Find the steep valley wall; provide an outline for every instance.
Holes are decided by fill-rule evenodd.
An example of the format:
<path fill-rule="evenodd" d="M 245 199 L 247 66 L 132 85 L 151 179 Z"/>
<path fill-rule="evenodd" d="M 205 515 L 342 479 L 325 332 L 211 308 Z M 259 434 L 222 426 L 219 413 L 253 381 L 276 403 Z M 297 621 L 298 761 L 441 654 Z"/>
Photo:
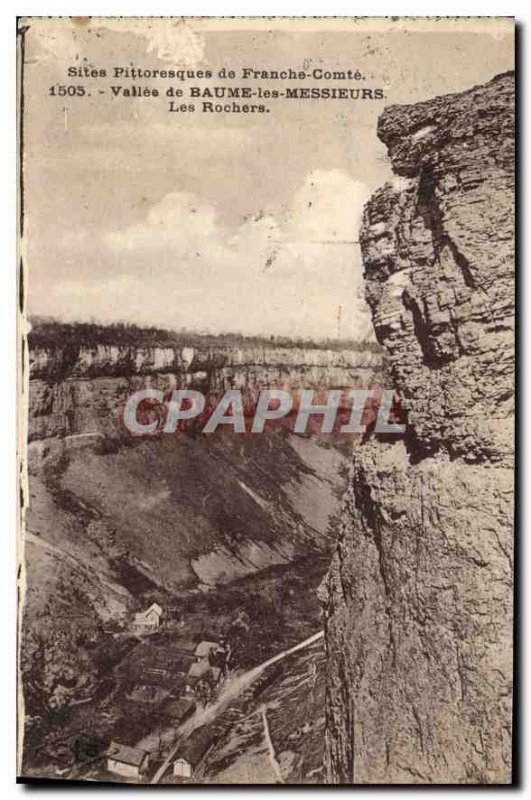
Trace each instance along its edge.
<path fill-rule="evenodd" d="M 333 523 L 349 463 L 342 449 L 279 429 L 264 437 L 218 433 L 203 437 L 192 430 L 145 440 L 126 436 L 119 411 L 130 392 L 147 385 L 163 388 L 191 387 L 218 394 L 233 386 L 251 394 L 262 387 L 309 388 L 370 385 L 380 373 L 381 357 L 378 353 L 287 347 L 256 348 L 115 346 L 106 344 L 80 345 L 65 337 L 50 347 L 32 344 L 30 333 L 27 467 L 29 480 L 24 481 L 21 655 L 28 759 L 41 758 L 51 725 L 61 727 L 80 703 L 96 703 L 113 684 L 112 664 L 123 656 L 134 613 L 155 601 L 175 607 L 179 624 L 187 625 L 192 601 L 218 592 L 226 604 L 202 618 L 202 625 L 227 624 L 241 611 L 241 598 L 256 610 L 269 591 L 251 583 L 251 592 L 238 584 L 260 573 L 274 575 L 293 568 L 292 582 L 313 583 L 307 592 L 316 627 L 320 613 L 314 590 L 326 566 L 335 533 Z M 281 615 L 296 614 L 286 601 Z"/>
<path fill-rule="evenodd" d="M 405 440 L 391 444 L 373 442 L 356 450 L 353 471 L 343 510 L 341 529 L 324 596 L 328 661 L 326 762 L 329 781 L 339 783 L 505 783 L 511 780 L 512 632 L 514 317 L 514 74 L 505 74 L 462 94 L 445 96 L 411 106 L 388 107 L 380 119 L 377 134 L 387 146 L 395 178 L 375 193 L 366 208 L 360 240 L 365 268 L 366 296 L 372 311 L 375 333 L 386 354 L 386 384 L 399 391 L 409 424 Z"/>
<path fill-rule="evenodd" d="M 120 428 L 120 410 L 131 391 L 147 386 L 168 390 L 175 388 L 193 388 L 219 396 L 228 388 L 237 388 L 251 396 L 256 395 L 260 388 L 282 388 L 290 390 L 301 388 L 319 389 L 365 387 L 372 385 L 380 372 L 381 355 L 370 350 L 357 352 L 293 347 L 242 348 L 234 347 L 123 347 L 99 344 L 77 347 L 66 341 L 61 347 L 29 347 L 29 440 L 84 433 L 111 433 Z"/>

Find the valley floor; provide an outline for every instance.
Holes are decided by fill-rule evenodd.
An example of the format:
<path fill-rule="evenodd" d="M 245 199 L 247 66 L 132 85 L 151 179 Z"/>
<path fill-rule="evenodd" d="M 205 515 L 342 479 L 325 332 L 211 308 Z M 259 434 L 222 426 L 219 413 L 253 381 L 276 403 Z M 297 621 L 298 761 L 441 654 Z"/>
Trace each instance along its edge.
<path fill-rule="evenodd" d="M 111 739 L 151 752 L 150 771 L 141 781 L 150 782 L 170 753 L 175 752 L 192 732 L 200 727 L 211 746 L 192 778 L 193 782 L 248 782 L 250 769 L 253 783 L 271 782 L 271 749 L 277 736 L 287 741 L 292 734 L 298 739 L 295 708 L 283 708 L 283 698 L 297 698 L 296 709 L 311 701 L 312 711 L 305 719 L 320 719 L 324 725 L 322 642 L 313 634 L 321 625 L 316 591 L 327 567 L 328 557 L 273 568 L 204 593 L 194 593 L 179 599 L 179 624 L 140 638 L 124 632 L 112 634 L 112 647 L 122 654 L 98 693 L 87 701 L 71 706 L 67 713 L 45 721 L 28 735 L 25 776 L 122 782 L 120 777 L 107 772 L 101 749 Z M 174 650 L 182 640 L 216 639 L 235 619 L 241 622 L 232 627 L 233 668 L 210 705 L 199 705 L 192 718 L 182 725 L 173 718 L 173 709 L 184 688 L 184 670 Z M 147 705 L 132 698 L 132 688 L 142 673 L 162 667 L 170 673 L 163 683 L 160 700 Z M 296 770 L 299 782 L 306 777 L 295 753 L 283 757 L 282 767 L 288 780 Z M 79 755 L 78 742 L 87 738 L 103 746 L 94 756 Z M 163 782 L 173 779 L 166 768 L 157 779 Z M 259 754 L 255 753 L 253 744 L 261 730 Z M 296 650 L 303 635 L 306 652 Z M 308 682 L 313 686 L 309 697 L 304 687 Z M 264 716 L 268 723 L 269 741 L 265 735 Z"/>

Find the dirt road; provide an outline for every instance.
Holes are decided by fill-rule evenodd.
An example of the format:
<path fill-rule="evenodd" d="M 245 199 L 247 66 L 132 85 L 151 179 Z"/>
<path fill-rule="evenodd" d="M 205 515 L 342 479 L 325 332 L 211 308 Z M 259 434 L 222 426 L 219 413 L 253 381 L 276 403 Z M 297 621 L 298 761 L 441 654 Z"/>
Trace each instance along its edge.
<path fill-rule="evenodd" d="M 235 699 L 259 677 L 266 668 L 292 654 L 310 645 L 324 636 L 324 631 L 319 631 L 296 645 L 281 652 L 270 658 L 261 664 L 242 674 L 235 674 L 229 678 L 223 686 L 219 695 L 215 702 L 205 708 L 200 709 L 178 729 L 176 743 L 163 763 L 150 782 L 152 784 L 157 784 L 165 773 L 175 756 L 183 739 L 190 735 L 192 731 L 201 726 L 212 721 L 227 708 L 231 701 Z"/>

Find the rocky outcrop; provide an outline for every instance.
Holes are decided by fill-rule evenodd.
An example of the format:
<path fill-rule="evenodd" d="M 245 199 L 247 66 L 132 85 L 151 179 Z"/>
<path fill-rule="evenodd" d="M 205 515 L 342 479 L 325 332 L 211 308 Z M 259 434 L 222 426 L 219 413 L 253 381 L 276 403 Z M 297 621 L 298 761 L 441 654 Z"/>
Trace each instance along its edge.
<path fill-rule="evenodd" d="M 393 444 L 375 442 L 358 448 L 343 511 L 342 528 L 328 578 L 325 601 L 327 653 L 327 767 L 329 780 L 338 783 L 505 783 L 511 780 L 512 591 L 514 328 L 514 203 L 513 74 L 504 74 L 463 94 L 446 96 L 412 106 L 389 107 L 379 120 L 378 135 L 387 146 L 395 177 L 374 195 L 366 208 L 360 239 L 365 269 L 366 295 L 371 308 L 376 336 L 386 353 L 386 384 L 397 389 L 409 422 L 404 440 Z"/>

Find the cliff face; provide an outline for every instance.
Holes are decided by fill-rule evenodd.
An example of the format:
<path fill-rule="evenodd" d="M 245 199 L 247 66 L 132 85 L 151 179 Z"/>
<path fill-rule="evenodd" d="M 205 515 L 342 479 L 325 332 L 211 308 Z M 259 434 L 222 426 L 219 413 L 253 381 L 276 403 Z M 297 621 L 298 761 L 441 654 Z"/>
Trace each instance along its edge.
<path fill-rule="evenodd" d="M 327 778 L 336 783 L 506 783 L 511 776 L 513 438 L 514 208 L 513 111 L 514 75 L 506 74 L 470 91 L 410 106 L 390 107 L 381 117 L 377 133 L 387 147 L 396 178 L 376 192 L 366 208 L 360 240 L 365 267 L 366 295 L 371 307 L 376 335 L 386 352 L 386 384 L 399 392 L 410 423 L 404 440 L 394 444 L 373 444 L 358 448 L 343 511 L 341 534 L 329 573 L 325 601 L 328 660 L 327 707 Z"/>
<path fill-rule="evenodd" d="M 371 386 L 380 370 L 381 356 L 369 350 L 356 352 L 293 347 L 240 348 L 236 347 L 143 347 L 96 345 L 89 347 L 73 347 L 68 343 L 61 347 L 30 347 L 29 440 L 85 433 L 110 433 L 120 426 L 120 411 L 130 393 L 146 385 L 166 390 L 176 388 L 197 388 L 207 393 L 222 394 L 227 388 L 237 388 L 252 394 L 263 388 L 317 388 Z"/>

